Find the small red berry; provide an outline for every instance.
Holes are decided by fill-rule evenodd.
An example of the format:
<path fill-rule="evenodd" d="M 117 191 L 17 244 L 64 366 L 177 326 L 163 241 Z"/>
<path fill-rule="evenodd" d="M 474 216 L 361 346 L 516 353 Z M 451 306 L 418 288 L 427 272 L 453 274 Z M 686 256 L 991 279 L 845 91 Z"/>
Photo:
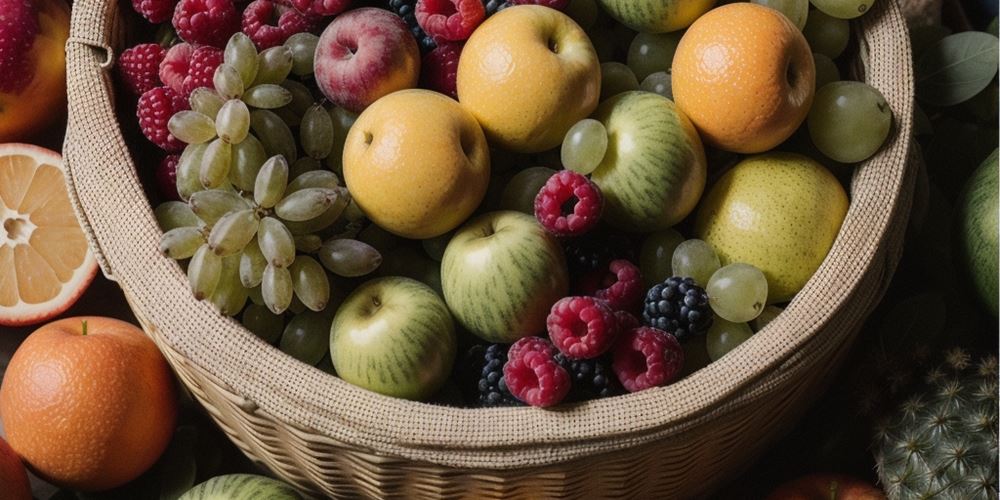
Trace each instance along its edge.
<path fill-rule="evenodd" d="M 190 64 L 195 48 L 194 46 L 186 43 L 180 43 L 171 47 L 166 53 L 159 67 L 159 77 L 161 82 L 179 95 L 184 95 L 184 80 L 188 76 Z"/>
<path fill-rule="evenodd" d="M 463 41 L 469 38 L 475 29 L 485 20 L 486 14 L 485 7 L 481 0 L 418 0 L 415 9 L 415 14 L 418 24 L 425 32 L 436 40 L 451 41 Z"/>
<path fill-rule="evenodd" d="M 531 336 L 527 337 L 524 337 L 512 344 L 508 351 L 508 357 L 518 357 L 522 351 L 532 350 L 541 352 L 545 352 L 554 355 L 556 351 L 555 348 L 550 341 L 544 338 L 535 336 Z"/>
<path fill-rule="evenodd" d="M 530 405 L 540 407 L 549 407 L 557 404 L 565 398 L 571 389 L 571 379 L 567 371 L 555 359 L 554 349 L 521 348 L 516 350 L 512 348 L 508 355 L 508 360 L 503 369 L 504 381 L 511 394 L 518 399 Z"/>
<path fill-rule="evenodd" d="M 278 0 L 278 2 L 292 7 L 301 13 L 319 16 L 330 16 L 338 14 L 347 9 L 351 5 L 351 0 Z"/>
<path fill-rule="evenodd" d="M 534 203 L 534 210 L 536 218 L 549 232 L 557 236 L 577 236 L 587 232 L 596 226 L 600 220 L 603 209 L 603 197 L 597 185 L 581 174 L 567 170 L 563 170 L 550 177 L 536 197 Z"/>
<path fill-rule="evenodd" d="M 639 268 L 627 260 L 619 259 L 611 262 L 605 270 L 598 270 L 581 277 L 577 285 L 581 292 L 607 301 L 613 310 L 638 311 L 646 291 L 644 287 Z"/>
<path fill-rule="evenodd" d="M 260 51 L 283 44 L 291 36 L 298 33 L 309 32 L 316 28 L 317 20 L 313 15 L 304 14 L 290 7 L 278 6 L 275 2 L 268 0 L 256 0 L 248 4 L 242 15 L 242 30 L 255 44 Z"/>
<path fill-rule="evenodd" d="M 611 347 L 619 331 L 616 317 L 605 301 L 591 297 L 567 297 L 555 302 L 547 318 L 547 330 L 554 345 L 569 359 L 590 359 L 600 356 Z"/>
<path fill-rule="evenodd" d="M 641 327 L 642 325 L 641 321 L 636 316 L 626 311 L 618 310 L 614 313 L 617 319 L 619 328 L 621 332 L 626 332 L 633 329 Z"/>
<path fill-rule="evenodd" d="M 183 79 L 183 96 L 188 98 L 195 89 L 203 87 L 214 88 L 213 76 L 218 66 L 222 64 L 224 55 L 222 50 L 211 46 L 201 46 L 194 50 L 189 63 L 187 76 Z"/>
<path fill-rule="evenodd" d="M 179 37 L 188 43 L 208 45 L 223 48 L 232 34 L 240 30 L 240 15 L 233 0 L 180 0 L 175 9 L 172 21 L 175 29 Z"/>
<path fill-rule="evenodd" d="M 174 11 L 177 0 L 132 0 L 132 5 L 135 10 L 147 20 L 152 23 L 157 24 L 163 23 L 169 21 Z"/>
<path fill-rule="evenodd" d="M 457 88 L 456 84 L 458 64 L 464 44 L 443 42 L 423 57 L 421 68 L 420 86 L 427 89 L 436 91 L 457 99 Z"/>
<path fill-rule="evenodd" d="M 168 121 L 175 113 L 189 108 L 187 100 L 168 87 L 156 87 L 144 93 L 139 99 L 137 106 L 137 114 L 140 128 L 145 136 L 152 142 L 164 150 L 171 153 L 180 152 L 186 145 L 170 134 L 167 125 Z"/>
<path fill-rule="evenodd" d="M 165 200 L 170 201 L 176 201 L 180 200 L 176 183 L 176 170 L 179 159 L 179 155 L 168 155 L 156 166 L 155 174 L 159 191 Z"/>
<path fill-rule="evenodd" d="M 653 387 L 666 385 L 675 380 L 683 368 L 684 351 L 677 339 L 669 333 L 650 327 L 639 327 L 624 333 L 615 346 L 613 354 L 612 368 L 622 385 L 630 392 L 636 392 Z"/>
<path fill-rule="evenodd" d="M 160 65 L 166 54 L 166 50 L 158 44 L 148 43 L 134 46 L 122 52 L 118 61 L 118 71 L 123 84 L 128 91 L 138 96 L 155 87 L 162 84 L 158 74 Z"/>

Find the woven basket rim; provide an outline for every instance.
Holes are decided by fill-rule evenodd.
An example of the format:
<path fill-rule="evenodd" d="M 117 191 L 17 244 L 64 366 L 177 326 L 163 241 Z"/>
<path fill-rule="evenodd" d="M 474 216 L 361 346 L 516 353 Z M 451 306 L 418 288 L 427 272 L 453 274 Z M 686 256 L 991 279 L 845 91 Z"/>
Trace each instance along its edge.
<path fill-rule="evenodd" d="M 618 440 L 622 446 L 639 436 L 678 426 L 708 414 L 774 370 L 822 332 L 822 328 L 856 291 L 857 281 L 846 280 L 842 270 L 850 262 L 863 273 L 872 268 L 882 241 L 892 222 L 890 216 L 908 208 L 899 206 L 906 181 L 906 167 L 900 167 L 892 176 L 891 185 L 880 186 L 874 199 L 864 198 L 883 214 L 876 229 L 862 232 L 854 221 L 861 206 L 852 194 L 849 212 L 834 244 L 822 266 L 780 316 L 736 350 L 674 384 L 629 395 L 569 405 L 547 411 L 530 408 L 463 409 L 402 400 L 371 393 L 290 358 L 255 336 L 231 318 L 225 318 L 193 298 L 175 305 L 209 320 L 204 325 L 205 342 L 227 343 L 225 336 L 237 328 L 240 342 L 254 349 L 225 353 L 240 365 L 264 364 L 283 371 L 290 379 L 311 380 L 320 375 L 326 394 L 303 394 L 291 388 L 279 399 L 270 400 L 269 386 L 230 374 L 221 377 L 207 353 L 186 348 L 172 330 L 155 326 L 145 313 L 151 307 L 150 298 L 138 292 L 143 283 L 137 275 L 115 274 L 118 255 L 108 251 L 94 231 L 86 207 L 74 196 L 80 218 L 107 275 L 120 283 L 147 332 L 185 357 L 187 362 L 216 377 L 232 394 L 245 399 L 247 408 L 256 408 L 290 426 L 374 451 L 387 447 L 406 455 L 437 462 L 438 451 L 485 450 L 501 453 L 529 444 L 555 448 L 571 443 L 586 447 L 592 441 L 598 449 Z M 114 23 L 118 23 L 115 0 L 79 0 L 74 8 L 69 49 L 94 48 L 83 58 L 70 58 L 70 76 L 85 74 L 109 59 Z M 909 155 L 913 90 L 911 61 L 905 60 L 901 69 L 908 77 L 895 80 L 903 89 L 903 98 L 893 102 L 894 132 L 881 151 L 855 171 L 855 179 L 864 179 L 868 170 L 890 165 L 892 157 Z M 852 26 L 860 33 L 881 23 L 904 24 L 895 0 L 877 3 L 877 8 Z M 117 126 L 105 132 L 117 147 L 112 150 L 118 164 L 130 167 L 132 187 L 144 195 L 135 172 L 135 163 L 124 144 L 121 129 Z M 498 421 L 508 426 L 537 429 L 531 437 L 518 441 L 490 436 Z M 306 417 L 282 407 L 283 402 L 294 401 L 308 405 L 318 402 L 324 397 L 332 407 L 319 418 L 307 408 Z M 114 97 L 108 72 L 102 68 L 102 102 L 112 103 L 108 112 L 114 114 Z M 172 261 L 171 286 L 184 286 L 185 276 Z M 146 200 L 144 219 L 153 221 L 151 205 Z M 908 38 L 900 36 L 904 53 L 909 54 Z M 376 409 L 365 415 L 351 410 L 366 407 Z M 509 467 L 517 461 L 497 461 L 496 467 Z M 609 424 L 605 417 L 613 411 L 619 418 Z M 119 234 L 130 234 L 136 228 L 120 227 Z M 66 155 L 72 172 L 74 158 Z M 71 189 L 77 174 L 70 173 Z M 152 249 L 140 248 L 136 252 L 148 252 Z"/>

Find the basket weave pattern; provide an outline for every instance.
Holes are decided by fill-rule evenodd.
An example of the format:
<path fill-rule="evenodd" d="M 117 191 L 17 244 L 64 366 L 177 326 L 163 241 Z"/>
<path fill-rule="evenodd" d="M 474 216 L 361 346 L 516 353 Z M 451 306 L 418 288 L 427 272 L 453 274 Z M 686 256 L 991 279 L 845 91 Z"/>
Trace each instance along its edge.
<path fill-rule="evenodd" d="M 110 64 L 124 32 L 116 0 L 76 0 L 67 50 L 70 114 L 65 149 L 70 190 L 79 217 L 105 274 L 120 283 L 137 317 L 183 381 L 221 427 L 247 455 L 304 490 L 339 497 L 576 497 L 619 496 L 667 498 L 702 496 L 736 473 L 795 421 L 818 394 L 847 351 L 855 333 L 883 293 L 898 260 L 911 201 L 915 173 L 910 169 L 913 82 L 906 25 L 894 1 L 882 0 L 853 26 L 859 42 L 858 74 L 883 94 L 894 112 L 895 129 L 881 152 L 857 168 L 851 187 L 851 206 L 830 256 L 780 317 L 729 355 L 672 386 L 545 411 L 523 408 L 469 410 L 443 407 L 384 397 L 358 388 L 290 358 L 192 296 L 180 266 L 158 253 L 159 230 L 116 119 Z"/>

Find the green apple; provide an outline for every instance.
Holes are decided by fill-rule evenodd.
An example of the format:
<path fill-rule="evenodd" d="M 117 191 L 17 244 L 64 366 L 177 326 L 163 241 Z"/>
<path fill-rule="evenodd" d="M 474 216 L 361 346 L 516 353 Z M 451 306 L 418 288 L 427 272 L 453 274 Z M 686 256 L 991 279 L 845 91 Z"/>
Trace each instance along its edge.
<path fill-rule="evenodd" d="M 715 4 L 715 0 L 599 0 L 600 4 L 608 14 L 633 30 L 646 33 L 661 33 L 674 31 L 686 28 Z"/>
<path fill-rule="evenodd" d="M 592 180 L 600 187 L 605 198 L 605 217 L 612 224 L 627 231 L 648 232 L 664 230 L 680 222 L 694 209 L 704 189 L 706 180 L 706 160 L 703 146 L 695 128 L 671 100 L 657 94 L 646 92 L 627 92 L 615 96 L 601 103 L 593 117 L 603 123 L 608 131 L 609 143 L 605 157 L 592 175 Z"/>
<path fill-rule="evenodd" d="M 426 399 L 438 390 L 452 369 L 456 351 L 456 338 L 452 316 L 442 299 L 428 286 L 412 279 L 394 276 L 376 279 L 365 283 L 355 290 L 341 305 L 337 311 L 331 327 L 330 347 L 332 363 L 338 375 L 347 382 L 384 395 L 416 400 Z"/>
<path fill-rule="evenodd" d="M 442 263 L 441 276 L 445 300 L 458 321 L 468 331 L 489 342 L 510 343 L 522 337 L 539 334 L 544 331 L 547 316 L 552 305 L 568 293 L 568 277 L 564 254 L 558 242 L 532 217 L 520 212 L 501 211 L 484 214 L 461 227 L 446 248 Z"/>
<path fill-rule="evenodd" d="M 230 474 L 212 478 L 196 486 L 182 495 L 179 500 L 213 500 L 217 499 L 236 500 L 247 500 L 259 498 L 265 498 L 275 500 L 299 500 L 303 498 L 292 486 L 277 480 L 262 476 L 249 474 Z"/>
<path fill-rule="evenodd" d="M 998 254 L 1000 250 L 1000 238 L 998 238 L 998 214 L 1000 210 L 1000 196 L 998 192 L 998 150 L 994 150 L 992 154 L 975 170 L 968 180 L 958 206 L 958 225 L 959 255 L 965 266 L 966 274 L 980 300 L 989 312 L 996 316 L 998 312 Z"/>

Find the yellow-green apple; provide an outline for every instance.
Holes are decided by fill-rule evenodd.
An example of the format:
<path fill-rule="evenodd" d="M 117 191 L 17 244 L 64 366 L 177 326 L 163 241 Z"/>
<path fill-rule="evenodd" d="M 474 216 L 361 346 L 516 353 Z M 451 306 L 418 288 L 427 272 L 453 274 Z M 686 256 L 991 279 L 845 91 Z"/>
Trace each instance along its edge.
<path fill-rule="evenodd" d="M 428 90 L 410 89 L 391 94 L 378 100 L 361 114 L 349 131 L 344 147 L 343 168 L 345 182 L 358 206 L 377 225 L 397 235 L 413 239 L 426 239 L 446 233 L 465 221 L 483 199 L 490 176 L 490 156 L 485 137 L 477 121 L 460 104 L 445 96 Z"/>
<path fill-rule="evenodd" d="M 416 400 L 426 399 L 437 391 L 450 373 L 456 352 L 456 338 L 452 316 L 444 302 L 436 292 L 422 283 L 404 277 L 384 277 L 367 282 L 354 291 L 338 308 L 331 327 L 330 345 L 331 359 L 337 374 L 347 382 L 384 395 Z"/>
<path fill-rule="evenodd" d="M 561 245 L 530 215 L 513 211 L 498 211 L 482 215 L 461 227 L 446 247 L 441 266 L 441 279 L 446 302 L 460 324 L 468 331 L 490 342 L 509 343 L 523 337 L 542 333 L 545 329 L 546 319 L 552 305 L 568 293 L 567 267 Z"/>
<path fill-rule="evenodd" d="M 647 33 L 658 33 L 669 32 L 684 29 L 700 16 L 706 12 L 715 4 L 715 0 L 598 0 L 606 12 L 623 24 L 636 31 Z"/>
<path fill-rule="evenodd" d="M 524 5 L 508 8 L 491 17 L 474 32 L 464 47 L 457 71 L 457 88 L 459 100 L 479 121 L 492 145 L 523 153 L 541 152 L 558 146 L 571 126 L 591 113 L 597 106 L 600 94 L 601 73 L 597 55 L 587 35 L 571 18 L 553 9 L 536 5 Z"/>
<path fill-rule="evenodd" d="M 401 18 L 386 10 L 374 8 L 360 8 L 340 15 L 333 20 L 322 33 L 316 49 L 315 60 L 315 75 L 317 84 L 324 95 L 337 105 L 357 113 L 381 97 L 398 90 L 416 87 L 420 72 L 420 53 L 414 38 Z"/>

